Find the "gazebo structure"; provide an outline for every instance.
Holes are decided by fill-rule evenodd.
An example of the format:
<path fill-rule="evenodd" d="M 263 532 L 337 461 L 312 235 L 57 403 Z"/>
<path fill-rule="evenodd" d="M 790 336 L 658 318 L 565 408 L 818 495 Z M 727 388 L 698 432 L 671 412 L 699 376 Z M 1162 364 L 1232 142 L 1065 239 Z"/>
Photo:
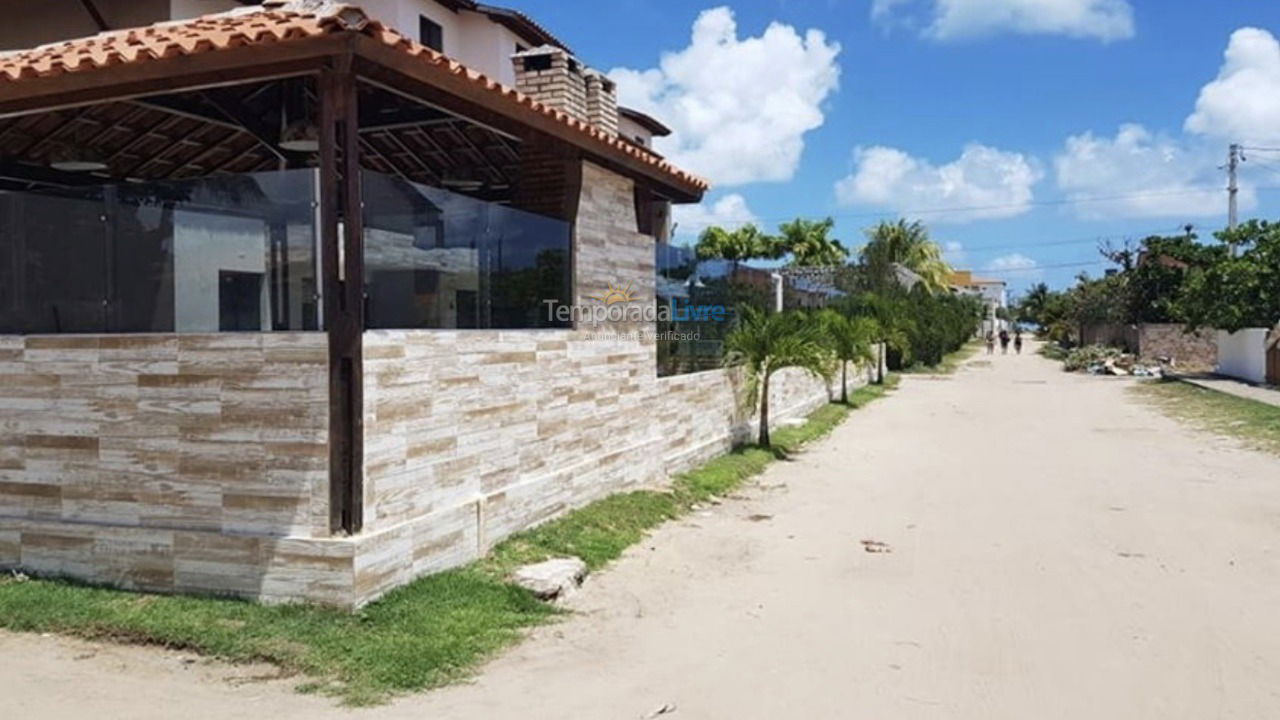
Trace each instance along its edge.
<path fill-rule="evenodd" d="M 615 491 L 655 484 L 752 436 L 755 414 L 743 406 L 738 372 L 712 365 L 659 376 L 656 319 L 596 313 L 602 307 L 657 308 L 656 264 L 673 203 L 698 201 L 707 185 L 620 132 L 612 83 L 554 44 L 511 54 L 517 93 L 398 33 L 351 5 L 283 1 L 0 54 L 0 566 L 144 590 L 232 594 L 273 601 L 304 600 L 354 608 L 418 576 L 469 562 L 512 533 Z M 781 373 L 770 386 L 771 417 L 781 423 L 828 401 L 829 388 L 801 373 Z"/>
<path fill-rule="evenodd" d="M 341 3 L 307 1 L 269 4 L 0 54 L 0 565 L 148 590 L 211 592 L 357 606 L 407 579 L 477 557 L 496 539 L 586 500 L 661 473 L 640 440 L 607 447 L 608 438 L 647 433 L 628 418 L 652 392 L 653 339 L 595 342 L 548 310 L 596 296 L 623 282 L 652 297 L 654 221 L 673 202 L 699 201 L 706 183 L 577 115 L 498 84 Z M 565 67 L 534 58 L 521 70 L 551 75 Z M 599 427 L 601 438 L 579 439 L 578 418 Z"/>

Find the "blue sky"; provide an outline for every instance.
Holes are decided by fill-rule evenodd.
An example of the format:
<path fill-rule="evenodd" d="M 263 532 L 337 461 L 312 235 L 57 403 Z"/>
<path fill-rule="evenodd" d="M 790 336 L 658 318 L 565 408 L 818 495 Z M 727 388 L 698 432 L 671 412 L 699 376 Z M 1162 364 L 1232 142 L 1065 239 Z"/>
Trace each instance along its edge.
<path fill-rule="evenodd" d="M 903 216 L 924 220 L 957 266 L 1008 279 L 1016 292 L 1035 280 L 1063 286 L 1079 271 L 1102 272 L 1097 241 L 1170 232 L 1192 222 L 1204 236 L 1225 224 L 1225 175 L 1218 169 L 1232 140 L 1257 148 L 1280 146 L 1280 3 L 1268 0 L 1211 3 L 1197 0 L 747 0 L 722 4 L 664 0 L 623 0 L 594 4 L 525 0 L 518 5 L 560 35 L 584 61 L 615 76 L 624 102 L 653 112 L 678 130 L 659 150 L 716 182 L 703 207 L 680 211 L 682 235 L 714 223 L 754 220 L 767 227 L 794 216 L 835 216 L 838 237 L 854 248 L 876 219 Z M 1241 216 L 1280 216 L 1280 174 L 1280 152 L 1246 152 Z"/>

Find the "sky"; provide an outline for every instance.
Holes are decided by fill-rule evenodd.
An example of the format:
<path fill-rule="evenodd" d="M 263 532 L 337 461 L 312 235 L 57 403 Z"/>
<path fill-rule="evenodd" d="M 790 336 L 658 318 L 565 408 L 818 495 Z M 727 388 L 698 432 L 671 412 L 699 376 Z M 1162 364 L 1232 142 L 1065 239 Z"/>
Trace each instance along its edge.
<path fill-rule="evenodd" d="M 884 218 L 923 221 L 955 267 L 1007 280 L 1014 294 L 1039 281 L 1063 287 L 1082 271 L 1100 275 L 1107 265 L 1097 250 L 1103 241 L 1119 245 L 1154 233 L 1180 234 L 1188 223 L 1205 240 L 1226 224 L 1225 157 L 1233 141 L 1247 147 L 1240 173 L 1240 217 L 1280 217 L 1280 3 L 1275 0 L 736 0 L 724 3 L 681 0 L 611 0 L 605 3 L 522 0 L 518 6 L 558 34 L 584 62 L 618 80 L 620 103 L 652 113 L 676 130 L 655 147 L 680 166 L 709 178 L 714 186 L 702 204 L 677 208 L 678 241 L 692 241 L 705 226 L 756 222 L 768 231 L 792 217 L 835 217 L 837 238 L 853 250 L 865 242 L 864 230 Z"/>

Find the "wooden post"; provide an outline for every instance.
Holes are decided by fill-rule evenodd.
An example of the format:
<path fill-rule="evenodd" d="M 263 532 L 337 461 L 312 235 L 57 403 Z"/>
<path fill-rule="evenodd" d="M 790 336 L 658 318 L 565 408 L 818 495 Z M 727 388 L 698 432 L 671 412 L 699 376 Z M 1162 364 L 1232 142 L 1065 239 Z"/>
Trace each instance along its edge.
<path fill-rule="evenodd" d="M 363 377 L 362 338 L 364 327 L 364 285 L 362 204 L 359 159 L 357 87 L 349 53 L 336 56 L 331 66 L 322 71 L 319 78 L 320 181 L 322 216 L 321 230 L 325 320 L 329 338 L 330 384 L 330 526 L 333 533 L 358 533 L 363 520 Z"/>

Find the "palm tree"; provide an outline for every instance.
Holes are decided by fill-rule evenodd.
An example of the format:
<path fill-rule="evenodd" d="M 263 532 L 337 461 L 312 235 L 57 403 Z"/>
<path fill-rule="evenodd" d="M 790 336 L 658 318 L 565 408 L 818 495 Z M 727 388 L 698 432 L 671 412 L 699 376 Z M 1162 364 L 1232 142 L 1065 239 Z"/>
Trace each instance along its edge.
<path fill-rule="evenodd" d="M 770 314 L 751 306 L 742 306 L 736 326 L 725 338 L 726 364 L 733 365 L 742 364 L 747 375 L 747 403 L 753 405 L 759 398 L 759 444 L 764 447 L 770 447 L 769 416 L 769 398 L 770 382 L 775 372 L 787 367 L 796 367 L 816 376 L 829 380 L 832 373 L 830 352 L 825 343 L 821 325 L 807 314 L 795 311 Z"/>
<path fill-rule="evenodd" d="M 849 252 L 838 240 L 828 237 L 834 226 L 834 220 L 829 217 L 820 221 L 816 221 L 799 218 L 780 225 L 780 245 L 793 256 L 790 265 L 802 267 L 827 267 L 843 265 L 847 259 Z"/>
<path fill-rule="evenodd" d="M 760 258 L 776 258 L 781 255 L 778 240 L 763 233 L 754 224 L 747 224 L 731 231 L 717 226 L 707 227 L 700 236 L 695 249 L 698 260 L 719 259 L 732 261 L 734 271 L 742 261 Z"/>
<path fill-rule="evenodd" d="M 820 320 L 826 333 L 829 346 L 840 367 L 841 377 L 841 402 L 848 404 L 847 371 L 849 363 L 869 363 L 876 360 L 872 347 L 881 334 L 879 324 L 872 318 L 864 316 L 849 317 L 834 310 L 827 309 L 820 314 Z"/>
<path fill-rule="evenodd" d="M 927 229 L 918 221 L 909 222 L 901 219 L 895 222 L 883 221 L 867 232 L 869 242 L 860 250 L 860 260 L 867 269 L 870 277 L 881 288 L 892 281 L 895 263 L 905 267 L 920 276 L 925 287 L 931 292 L 943 291 L 948 287 L 951 270 L 942 257 L 942 252 L 938 245 L 930 240 Z"/>

